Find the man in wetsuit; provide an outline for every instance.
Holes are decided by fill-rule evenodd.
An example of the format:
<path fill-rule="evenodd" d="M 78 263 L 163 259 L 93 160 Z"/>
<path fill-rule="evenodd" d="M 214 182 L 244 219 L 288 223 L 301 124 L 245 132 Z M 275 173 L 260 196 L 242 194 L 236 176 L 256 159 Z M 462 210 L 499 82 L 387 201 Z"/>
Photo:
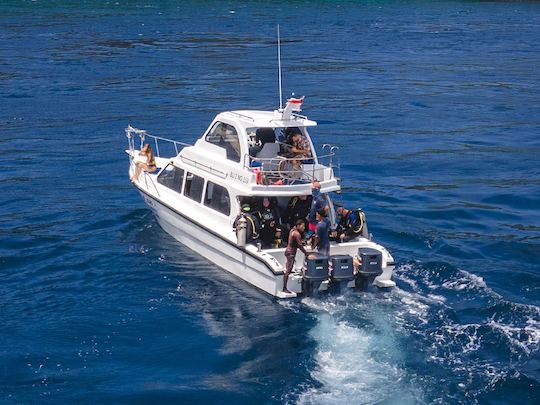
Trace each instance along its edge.
<path fill-rule="evenodd" d="M 307 257 L 307 252 L 302 243 L 302 234 L 305 229 L 305 224 L 303 220 L 299 219 L 291 230 L 289 234 L 287 247 L 285 251 L 286 264 L 285 269 L 283 281 L 283 292 L 290 293 L 290 292 L 287 288 L 287 284 L 289 275 L 293 268 L 297 251 L 299 248 Z"/>
<path fill-rule="evenodd" d="M 306 224 L 310 209 L 311 203 L 309 200 L 307 195 L 299 195 L 301 196 L 296 196 L 291 199 L 288 204 L 285 212 L 284 219 L 287 231 L 289 231 L 295 226 L 297 219 L 302 219 Z"/>
<path fill-rule="evenodd" d="M 277 235 L 280 235 L 279 213 L 269 198 L 265 197 L 262 202 L 262 208 L 255 214 L 258 216 L 260 225 L 260 240 L 264 249 L 270 248 L 276 244 Z"/>
<path fill-rule="evenodd" d="M 349 240 L 353 238 L 360 233 L 363 225 L 360 210 L 350 210 L 343 207 L 338 207 L 336 211 L 338 218 L 336 232 L 337 233 L 336 237 L 337 241 L 341 241 L 341 242 Z"/>

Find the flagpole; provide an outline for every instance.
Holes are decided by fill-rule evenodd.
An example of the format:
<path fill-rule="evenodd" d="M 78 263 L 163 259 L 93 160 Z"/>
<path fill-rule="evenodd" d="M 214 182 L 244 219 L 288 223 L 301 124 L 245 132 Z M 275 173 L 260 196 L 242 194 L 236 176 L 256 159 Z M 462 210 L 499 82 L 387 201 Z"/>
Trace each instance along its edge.
<path fill-rule="evenodd" d="M 281 111 L 283 109 L 282 102 L 282 80 L 281 61 L 280 40 L 280 27 L 278 23 L 277 27 L 278 41 L 278 72 L 279 92 L 279 107 Z"/>

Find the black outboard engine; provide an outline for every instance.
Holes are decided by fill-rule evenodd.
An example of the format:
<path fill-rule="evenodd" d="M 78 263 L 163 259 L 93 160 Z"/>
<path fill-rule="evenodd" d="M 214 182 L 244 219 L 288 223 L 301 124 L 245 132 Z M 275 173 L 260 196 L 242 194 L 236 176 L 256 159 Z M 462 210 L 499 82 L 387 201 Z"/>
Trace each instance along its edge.
<path fill-rule="evenodd" d="M 361 261 L 361 264 L 356 275 L 355 280 L 356 287 L 367 291 L 368 286 L 373 283 L 374 279 L 382 273 L 382 254 L 380 251 L 370 248 L 358 248 L 358 256 Z"/>
<path fill-rule="evenodd" d="M 332 291 L 339 292 L 346 288 L 348 283 L 355 279 L 354 273 L 353 262 L 353 258 L 349 255 L 334 255 L 330 256 Z"/>
<path fill-rule="evenodd" d="M 310 254 L 306 259 L 303 281 L 303 290 L 306 296 L 311 296 L 318 292 L 322 282 L 329 279 L 328 270 L 329 272 L 328 257 L 324 256 L 317 256 Z"/>

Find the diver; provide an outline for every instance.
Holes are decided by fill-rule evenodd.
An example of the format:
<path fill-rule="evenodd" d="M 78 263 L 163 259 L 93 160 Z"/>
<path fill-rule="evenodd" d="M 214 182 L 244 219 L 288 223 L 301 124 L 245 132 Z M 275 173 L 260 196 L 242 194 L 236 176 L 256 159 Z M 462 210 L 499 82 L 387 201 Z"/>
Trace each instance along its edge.
<path fill-rule="evenodd" d="M 265 197 L 262 202 L 262 206 L 257 213 L 260 225 L 260 233 L 259 231 L 261 245 L 264 249 L 275 247 L 282 244 L 276 240 L 281 239 L 280 221 L 279 212 L 269 198 Z"/>
<path fill-rule="evenodd" d="M 338 218 L 336 230 L 336 240 L 342 242 L 350 240 L 354 238 L 358 234 L 362 231 L 363 225 L 363 218 L 362 214 L 361 209 L 354 210 L 350 210 L 343 207 L 338 207 L 336 211 Z"/>
<path fill-rule="evenodd" d="M 307 227 L 307 218 L 310 212 L 311 202 L 307 195 L 294 196 L 296 197 L 291 198 L 287 206 L 284 216 L 284 225 L 287 232 L 294 227 L 298 219 L 302 219 Z"/>

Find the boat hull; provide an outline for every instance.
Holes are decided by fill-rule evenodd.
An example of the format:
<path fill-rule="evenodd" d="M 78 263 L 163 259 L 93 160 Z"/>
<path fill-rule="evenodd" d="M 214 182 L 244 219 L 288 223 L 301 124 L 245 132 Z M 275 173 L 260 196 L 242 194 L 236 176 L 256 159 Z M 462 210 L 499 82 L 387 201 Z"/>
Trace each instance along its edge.
<path fill-rule="evenodd" d="M 203 227 L 142 191 L 140 191 L 142 197 L 154 214 L 161 227 L 174 238 L 192 250 L 229 272 L 264 291 L 272 295 L 277 296 L 282 287 L 282 273 L 275 273 L 262 261 L 258 259 L 245 250 L 226 240 Z"/>
<path fill-rule="evenodd" d="M 257 252 L 255 247 L 251 245 L 241 247 L 217 232 L 197 222 L 187 212 L 180 212 L 145 189 L 136 185 L 144 201 L 154 214 L 161 227 L 174 238 L 189 248 L 235 276 L 272 295 L 281 298 L 292 298 L 304 292 L 303 279 L 299 267 L 295 274 L 291 274 L 287 287 L 293 293 L 283 293 L 283 267 L 284 259 L 283 252 Z M 383 251 L 383 247 L 366 239 L 361 241 L 334 245 L 331 248 L 332 254 L 354 255 L 360 247 L 368 247 Z M 393 261 L 386 260 L 382 268 L 383 273 L 369 283 L 378 287 L 385 288 L 396 286 L 391 279 L 394 267 Z M 296 263 L 303 263 L 304 255 L 298 251 Z M 328 282 L 320 287 L 326 289 Z M 391 255 L 387 258 L 392 260 Z"/>

